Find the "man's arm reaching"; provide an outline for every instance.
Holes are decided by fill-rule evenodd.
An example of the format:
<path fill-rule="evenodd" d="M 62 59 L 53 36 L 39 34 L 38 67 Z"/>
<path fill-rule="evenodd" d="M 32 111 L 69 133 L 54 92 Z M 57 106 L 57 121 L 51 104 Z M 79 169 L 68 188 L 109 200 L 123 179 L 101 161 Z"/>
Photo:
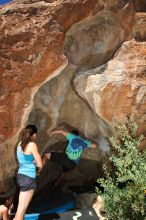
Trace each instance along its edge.
<path fill-rule="evenodd" d="M 55 134 L 60 134 L 66 137 L 67 137 L 68 134 L 69 133 L 63 130 L 54 130 L 56 131 L 53 131 L 50 133 L 50 137 Z"/>

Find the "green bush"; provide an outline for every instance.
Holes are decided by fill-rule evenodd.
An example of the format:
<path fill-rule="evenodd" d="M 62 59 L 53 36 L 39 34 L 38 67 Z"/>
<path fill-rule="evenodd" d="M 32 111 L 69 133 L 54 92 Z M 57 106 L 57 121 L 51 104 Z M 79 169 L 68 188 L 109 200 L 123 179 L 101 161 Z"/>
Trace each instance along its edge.
<path fill-rule="evenodd" d="M 110 139 L 111 146 L 112 152 L 109 158 L 110 163 L 113 167 L 112 172 L 106 171 L 108 170 L 106 165 L 104 165 L 104 170 L 105 176 L 97 181 L 99 182 L 104 189 L 103 197 L 104 203 L 105 215 L 106 219 L 111 220 L 142 220 L 146 219 L 145 216 L 145 200 L 144 191 L 146 188 L 146 151 L 142 152 L 144 153 L 139 152 L 138 147 L 140 144 L 143 137 L 137 137 L 136 135 L 137 129 L 137 125 L 134 121 L 132 117 L 131 117 L 126 125 L 116 124 L 115 129 L 115 136 Z M 97 192 L 99 193 L 98 187 Z"/>

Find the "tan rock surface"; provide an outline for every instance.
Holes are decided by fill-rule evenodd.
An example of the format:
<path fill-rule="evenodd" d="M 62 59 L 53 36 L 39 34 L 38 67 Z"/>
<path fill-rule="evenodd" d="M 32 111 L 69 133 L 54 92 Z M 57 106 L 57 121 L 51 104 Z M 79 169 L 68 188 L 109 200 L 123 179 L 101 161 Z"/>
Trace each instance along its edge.
<path fill-rule="evenodd" d="M 100 68 L 95 69 L 91 71 L 84 72 L 76 77 L 74 84 L 79 94 L 87 101 L 100 117 L 110 123 L 114 120 L 126 120 L 126 117 L 132 113 L 136 115 L 136 118 L 139 125 L 141 125 L 140 129 L 142 133 L 145 129 L 144 125 L 146 118 L 146 111 L 145 113 L 146 105 L 145 97 L 146 93 L 146 76 L 145 78 L 146 64 L 145 60 L 146 58 L 146 42 L 140 43 L 134 41 L 125 42 L 111 61 L 110 61 L 105 65 Z"/>

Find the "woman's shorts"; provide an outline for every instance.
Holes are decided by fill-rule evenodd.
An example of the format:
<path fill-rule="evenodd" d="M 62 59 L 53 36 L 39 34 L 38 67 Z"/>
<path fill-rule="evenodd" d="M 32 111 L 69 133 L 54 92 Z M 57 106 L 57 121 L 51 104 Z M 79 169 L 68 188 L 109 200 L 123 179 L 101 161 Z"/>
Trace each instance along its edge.
<path fill-rule="evenodd" d="M 51 152 L 50 162 L 51 161 L 57 163 L 63 166 L 63 172 L 67 172 L 75 168 L 76 167 L 76 163 L 69 159 L 65 153 L 55 152 Z"/>
<path fill-rule="evenodd" d="M 34 191 L 36 188 L 36 179 L 25 175 L 23 174 L 19 174 L 18 172 L 17 177 L 17 182 L 20 188 L 20 191 L 25 192 L 23 191 L 28 191 L 33 189 Z"/>

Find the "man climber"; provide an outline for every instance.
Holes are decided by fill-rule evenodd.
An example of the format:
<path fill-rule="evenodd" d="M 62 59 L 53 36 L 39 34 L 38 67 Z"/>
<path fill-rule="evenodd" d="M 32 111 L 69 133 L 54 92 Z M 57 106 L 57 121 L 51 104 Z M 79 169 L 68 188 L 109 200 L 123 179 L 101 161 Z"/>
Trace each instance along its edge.
<path fill-rule="evenodd" d="M 66 174 L 69 171 L 74 169 L 80 161 L 81 157 L 81 155 L 83 152 L 85 148 L 91 148 L 95 149 L 97 146 L 97 144 L 92 142 L 85 139 L 80 136 L 78 130 L 72 130 L 71 132 L 67 132 L 63 130 L 56 130 L 52 132 L 51 131 L 50 136 L 51 136 L 55 134 L 60 134 L 64 136 L 68 141 L 67 147 L 66 148 L 64 152 L 56 152 L 44 153 L 42 159 L 44 164 L 49 160 L 57 163 L 63 166 L 63 171 L 59 176 L 55 182 L 54 185 L 56 186 L 60 183 L 62 179 Z"/>

